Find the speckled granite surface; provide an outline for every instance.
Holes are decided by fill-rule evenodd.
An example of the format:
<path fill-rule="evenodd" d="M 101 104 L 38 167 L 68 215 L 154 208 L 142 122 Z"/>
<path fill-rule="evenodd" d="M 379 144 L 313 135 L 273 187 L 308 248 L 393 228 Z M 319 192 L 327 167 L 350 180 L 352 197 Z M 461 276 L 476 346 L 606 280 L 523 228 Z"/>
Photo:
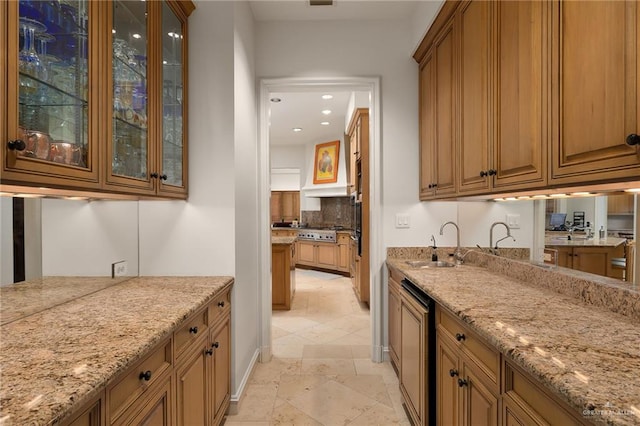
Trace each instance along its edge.
<path fill-rule="evenodd" d="M 418 269 L 409 267 L 404 261 L 411 258 L 387 258 L 388 266 L 397 268 L 438 302 L 456 314 L 472 328 L 500 350 L 504 355 L 529 372 L 553 392 L 572 406 L 580 413 L 587 409 L 598 410 L 595 415 L 586 415 L 585 420 L 599 424 L 636 425 L 640 423 L 640 325 L 636 316 L 624 316 L 603 308 L 588 305 L 580 299 L 552 291 L 552 287 L 565 285 L 558 273 L 519 262 L 475 252 L 467 256 L 467 264 L 453 268 Z M 417 254 L 409 249 L 404 249 L 403 254 Z M 592 283 L 592 292 L 596 292 L 597 284 Z"/>
<path fill-rule="evenodd" d="M 155 344 L 167 337 L 187 317 L 233 281 L 232 277 L 138 277 L 0 326 L 0 422 L 3 426 L 14 425 L 43 425 L 72 411 L 100 392 L 114 376 L 123 371 Z M 24 291 L 24 297 L 28 299 L 28 293 Z"/>
<path fill-rule="evenodd" d="M 271 239 L 271 243 L 273 244 L 280 245 L 278 244 L 287 245 L 294 243 L 296 241 L 297 237 L 292 237 L 282 236 L 280 237 L 272 237 Z"/>
<path fill-rule="evenodd" d="M 579 237 L 575 236 L 570 240 L 565 237 L 545 236 L 545 245 L 550 246 L 569 246 L 592 247 L 616 247 L 626 242 L 626 238 L 608 237 L 602 239 L 596 238 L 587 239 L 583 237 Z"/>

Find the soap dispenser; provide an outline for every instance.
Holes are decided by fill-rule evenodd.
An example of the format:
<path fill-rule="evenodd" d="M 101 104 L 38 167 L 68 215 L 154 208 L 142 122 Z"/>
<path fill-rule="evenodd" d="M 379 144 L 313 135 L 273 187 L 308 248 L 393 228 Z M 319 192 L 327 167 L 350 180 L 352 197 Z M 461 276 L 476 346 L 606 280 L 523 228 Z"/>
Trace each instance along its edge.
<path fill-rule="evenodd" d="M 600 239 L 604 239 L 605 237 L 605 232 L 603 227 L 602 225 L 599 231 L 599 237 Z"/>

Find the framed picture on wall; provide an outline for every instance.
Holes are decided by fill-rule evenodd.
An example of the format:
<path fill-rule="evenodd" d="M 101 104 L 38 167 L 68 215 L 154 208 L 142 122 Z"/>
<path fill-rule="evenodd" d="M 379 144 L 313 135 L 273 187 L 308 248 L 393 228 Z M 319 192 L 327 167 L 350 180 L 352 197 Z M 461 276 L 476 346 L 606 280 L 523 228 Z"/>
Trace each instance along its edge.
<path fill-rule="evenodd" d="M 315 184 L 333 183 L 337 182 L 338 165 L 339 157 L 339 147 L 340 141 L 337 140 L 316 145 L 315 148 L 315 154 L 313 182 Z"/>

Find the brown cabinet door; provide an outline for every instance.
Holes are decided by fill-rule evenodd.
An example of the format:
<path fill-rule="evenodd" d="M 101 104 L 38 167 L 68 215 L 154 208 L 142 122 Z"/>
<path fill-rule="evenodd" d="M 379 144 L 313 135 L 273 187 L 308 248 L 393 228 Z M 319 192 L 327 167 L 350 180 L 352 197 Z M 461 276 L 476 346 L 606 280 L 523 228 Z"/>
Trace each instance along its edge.
<path fill-rule="evenodd" d="M 172 391 L 171 376 L 170 374 L 159 389 L 149 397 L 147 401 L 143 403 L 143 407 L 135 416 L 124 423 L 119 423 L 121 424 L 147 426 L 169 426 L 175 423 L 172 417 L 172 402 L 171 395 Z"/>
<path fill-rule="evenodd" d="M 457 15 L 460 43 L 458 92 L 459 99 L 458 110 L 459 115 L 458 148 L 458 191 L 461 193 L 488 192 L 492 178 L 487 174 L 490 168 L 489 123 L 490 35 L 491 31 L 489 16 L 491 2 L 473 0 L 461 5 Z"/>
<path fill-rule="evenodd" d="M 398 372 L 400 368 L 399 362 L 400 360 L 401 314 L 400 284 L 398 283 L 389 276 L 388 305 L 388 325 L 389 351 L 391 360 L 395 366 Z"/>
<path fill-rule="evenodd" d="M 610 257 L 611 248 L 603 247 L 573 247 L 573 269 L 574 269 L 603 276 L 606 276 L 611 261 Z"/>
<path fill-rule="evenodd" d="M 456 96 L 456 63 L 455 54 L 456 52 L 453 19 L 441 29 L 442 30 L 434 44 L 435 74 L 435 141 L 432 160 L 435 168 L 435 197 L 454 195 L 456 190 L 455 179 L 455 140 L 456 136 L 455 132 Z"/>
<path fill-rule="evenodd" d="M 334 269 L 337 263 L 336 260 L 336 253 L 337 245 L 329 243 L 331 244 L 317 244 L 316 248 L 317 252 L 317 266 L 327 268 Z"/>
<path fill-rule="evenodd" d="M 435 408 L 436 412 L 437 424 L 441 426 L 459 425 L 460 405 L 460 389 L 457 381 L 460 376 L 460 371 L 459 358 L 455 350 L 452 349 L 444 342 L 445 338 L 440 336 L 438 331 L 436 350 L 436 397 L 437 403 Z"/>
<path fill-rule="evenodd" d="M 558 251 L 558 266 L 569 268 L 573 268 L 573 247 L 568 247 L 555 246 L 549 247 Z"/>
<path fill-rule="evenodd" d="M 400 372 L 399 376 L 400 388 L 405 404 L 414 424 L 422 424 L 427 421 L 426 404 L 426 355 L 426 312 L 422 309 L 408 296 L 402 293 L 401 302 Z"/>
<path fill-rule="evenodd" d="M 475 369 L 470 363 L 464 363 L 464 379 L 460 386 L 463 390 L 463 425 L 484 426 L 492 426 L 497 424 L 498 420 L 498 398 L 490 392 L 478 374 L 476 374 Z"/>
<path fill-rule="evenodd" d="M 608 214 L 634 214 L 634 194 L 624 194 L 622 195 L 608 195 L 607 199 L 608 209 L 607 208 Z"/>
<path fill-rule="evenodd" d="M 207 418 L 207 400 L 206 396 L 207 388 L 207 382 L 206 367 L 208 356 L 205 352 L 207 340 L 208 339 L 204 338 L 195 344 L 196 351 L 193 357 L 183 363 L 176 371 L 176 395 L 177 425 L 182 426 L 188 426 L 198 424 L 206 424 Z"/>
<path fill-rule="evenodd" d="M 212 369 L 214 377 L 213 376 L 212 389 L 213 393 L 211 398 L 212 408 L 211 416 L 213 420 L 213 424 L 220 424 L 228 406 L 230 399 L 230 334 L 229 319 L 227 318 L 223 324 L 212 333 L 211 342 L 211 346 L 213 350 L 213 365 Z"/>
<path fill-rule="evenodd" d="M 344 271 L 349 271 L 349 243 L 345 244 L 338 244 L 338 264 L 337 266 L 339 270 Z"/>
<path fill-rule="evenodd" d="M 547 146 L 548 142 L 547 131 L 548 121 L 546 117 L 549 109 L 548 101 L 550 89 L 546 70 L 548 62 L 547 33 L 549 3 L 536 1 L 507 1 L 494 3 L 496 24 L 495 81 L 495 114 L 493 166 L 496 174 L 493 178 L 493 189 L 519 189 L 544 185 L 546 181 Z"/>
<path fill-rule="evenodd" d="M 554 2 L 552 28 L 557 29 L 553 36 L 553 92 L 552 167 L 552 184 L 569 183 L 611 179 L 629 179 L 640 175 L 640 147 L 626 145 L 627 135 L 640 133 L 639 123 L 640 109 L 640 92 L 638 63 L 640 7 L 637 1 L 612 1 L 570 2 Z"/>
<path fill-rule="evenodd" d="M 419 195 L 421 200 L 426 200 L 435 196 L 435 168 L 434 151 L 436 134 L 435 133 L 435 61 L 431 50 L 420 64 L 419 77 L 420 94 L 419 105 L 420 145 L 420 190 Z"/>
<path fill-rule="evenodd" d="M 279 222 L 283 221 L 282 200 L 282 192 L 278 191 L 272 191 L 270 200 L 271 222 Z"/>
<path fill-rule="evenodd" d="M 312 266 L 316 264 L 316 256 L 315 243 L 311 241 L 297 241 L 297 253 L 298 257 L 297 262 L 301 264 Z"/>

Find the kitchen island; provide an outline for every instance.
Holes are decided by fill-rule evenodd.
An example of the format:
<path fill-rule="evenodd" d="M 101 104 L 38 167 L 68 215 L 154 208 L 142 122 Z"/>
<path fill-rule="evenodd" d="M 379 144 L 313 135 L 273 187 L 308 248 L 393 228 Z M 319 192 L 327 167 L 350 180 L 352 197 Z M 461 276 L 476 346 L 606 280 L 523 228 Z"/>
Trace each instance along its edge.
<path fill-rule="evenodd" d="M 214 327 L 214 318 L 227 325 L 230 312 L 229 292 L 233 282 L 233 277 L 137 277 L 103 288 L 92 278 L 86 279 L 90 291 L 64 302 L 55 300 L 48 307 L 41 301 L 39 308 L 20 315 L 8 308 L 1 317 L 0 336 L 0 418 L 3 425 L 37 425 L 64 422 L 86 404 L 97 400 L 98 415 L 109 422 L 126 420 L 136 407 L 132 396 L 142 396 L 148 388 L 155 392 L 161 388 L 160 379 L 172 384 L 175 379 L 173 367 L 187 358 L 178 359 L 180 354 L 186 354 L 190 337 L 198 336 L 197 345 L 203 344 L 208 325 Z M 0 288 L 3 305 L 9 301 L 16 306 L 31 304 L 52 288 L 60 287 L 67 288 L 66 281 L 72 281 L 75 286 L 82 286 L 83 278 L 50 277 Z M 127 372 L 149 360 L 156 360 L 149 353 L 161 355 L 158 369 L 135 378 L 125 393 L 120 383 L 127 383 Z M 190 320 L 198 323 L 201 333 L 193 326 L 183 334 L 182 329 Z M 169 385 L 168 396 L 175 397 Z"/>
<path fill-rule="evenodd" d="M 407 278 L 435 300 L 437 311 L 452 316 L 496 351 L 502 361 L 501 385 L 497 385 L 495 398 L 504 402 L 495 405 L 497 418 L 509 417 L 508 390 L 513 383 L 505 378 L 506 372 L 516 370 L 531 378 L 531 388 L 538 386 L 567 409 L 577 423 L 640 425 L 640 384 L 637 379 L 640 372 L 640 294 L 611 279 L 576 272 L 571 276 L 567 270 L 557 271 L 474 251 L 467 256 L 465 265 L 447 268 L 414 268 L 406 260 L 412 260 L 408 249 L 398 250 L 404 257 L 395 256 L 392 249 L 388 249 L 387 264 L 391 272 Z"/>

